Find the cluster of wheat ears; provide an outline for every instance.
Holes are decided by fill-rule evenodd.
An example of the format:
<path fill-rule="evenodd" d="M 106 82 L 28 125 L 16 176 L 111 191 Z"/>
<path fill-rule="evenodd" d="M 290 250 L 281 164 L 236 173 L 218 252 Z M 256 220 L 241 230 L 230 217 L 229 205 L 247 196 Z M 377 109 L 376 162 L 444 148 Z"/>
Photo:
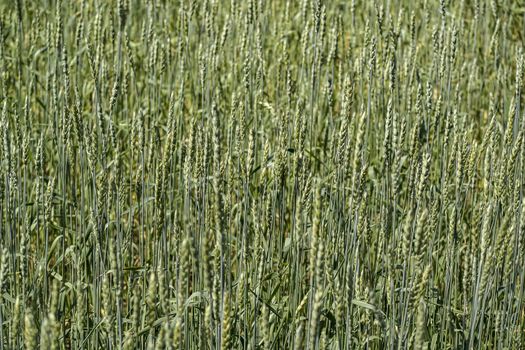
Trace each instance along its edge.
<path fill-rule="evenodd" d="M 525 3 L 513 0 L 369 0 L 144 0 L 1 0 L 0 13 L 0 349 L 525 349 L 525 111 L 521 109 L 525 56 L 523 51 Z"/>

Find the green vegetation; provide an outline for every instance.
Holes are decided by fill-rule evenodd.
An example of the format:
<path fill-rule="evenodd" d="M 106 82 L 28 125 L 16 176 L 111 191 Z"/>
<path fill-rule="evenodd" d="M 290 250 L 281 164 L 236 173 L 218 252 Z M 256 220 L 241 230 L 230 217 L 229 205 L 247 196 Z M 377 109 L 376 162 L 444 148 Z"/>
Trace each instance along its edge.
<path fill-rule="evenodd" d="M 525 3 L 512 0 L 427 0 L 423 1 L 263 0 L 93 0 L 87 1 L 13 0 L 0 3 L 0 349 L 525 349 L 525 116 L 521 103 L 525 60 L 523 46 Z"/>

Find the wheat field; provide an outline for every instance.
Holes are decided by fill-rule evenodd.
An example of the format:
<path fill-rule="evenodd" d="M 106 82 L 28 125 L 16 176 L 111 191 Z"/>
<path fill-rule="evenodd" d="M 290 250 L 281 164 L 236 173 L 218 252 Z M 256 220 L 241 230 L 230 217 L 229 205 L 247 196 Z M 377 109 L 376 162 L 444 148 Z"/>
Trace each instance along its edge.
<path fill-rule="evenodd" d="M 19 349 L 337 349 L 525 349 L 525 111 L 521 108 L 524 71 L 525 2 L 521 0 L 245 0 L 0 0 L 0 350 Z"/>

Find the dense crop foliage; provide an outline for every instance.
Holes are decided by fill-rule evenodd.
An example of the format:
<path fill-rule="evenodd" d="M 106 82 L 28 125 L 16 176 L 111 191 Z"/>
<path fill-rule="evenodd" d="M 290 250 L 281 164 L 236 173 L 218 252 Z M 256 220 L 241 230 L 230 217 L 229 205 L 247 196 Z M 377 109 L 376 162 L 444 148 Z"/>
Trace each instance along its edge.
<path fill-rule="evenodd" d="M 525 4 L 512 0 L 371 1 L 167 0 L 57 1 L 2 0 L 0 12 L 0 349 L 494 349 L 525 349 L 525 115 L 521 105 L 525 58 L 523 46 Z"/>

